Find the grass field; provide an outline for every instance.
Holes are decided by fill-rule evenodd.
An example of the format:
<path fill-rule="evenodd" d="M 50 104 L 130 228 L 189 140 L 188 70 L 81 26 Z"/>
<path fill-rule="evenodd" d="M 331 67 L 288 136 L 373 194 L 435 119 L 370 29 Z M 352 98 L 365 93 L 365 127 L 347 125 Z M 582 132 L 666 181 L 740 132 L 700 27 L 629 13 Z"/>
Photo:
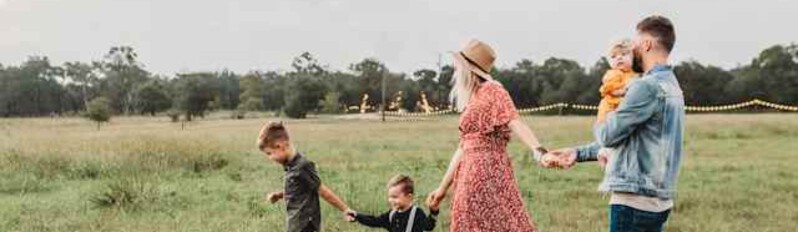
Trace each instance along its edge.
<path fill-rule="evenodd" d="M 258 129 L 268 119 L 224 120 L 211 119 L 192 123 L 182 130 L 180 124 L 169 123 L 166 118 L 116 118 L 99 131 L 86 119 L 0 119 L 0 231 L 283 231 L 284 204 L 268 204 L 261 201 L 266 192 L 281 189 L 283 168 L 266 160 L 253 145 Z M 676 204 L 666 231 L 795 231 L 798 223 L 798 114 L 733 114 L 727 115 L 688 115 L 684 156 Z M 401 172 L 416 178 L 419 203 L 439 182 L 458 139 L 456 117 L 444 117 L 425 121 L 381 123 L 377 121 L 317 119 L 287 122 L 295 143 L 318 167 L 323 182 L 334 190 L 355 210 L 377 213 L 387 209 L 384 185 L 390 177 Z M 536 167 L 519 142 L 514 139 L 510 146 L 515 172 L 528 210 L 542 231 L 606 231 L 608 198 L 595 190 L 603 173 L 596 163 L 583 163 L 570 170 L 546 170 Z M 590 141 L 591 117 L 523 117 L 549 148 L 577 145 Z M 343 222 L 339 213 L 323 202 L 324 231 L 381 231 Z M 436 231 L 448 231 L 448 199 Z"/>

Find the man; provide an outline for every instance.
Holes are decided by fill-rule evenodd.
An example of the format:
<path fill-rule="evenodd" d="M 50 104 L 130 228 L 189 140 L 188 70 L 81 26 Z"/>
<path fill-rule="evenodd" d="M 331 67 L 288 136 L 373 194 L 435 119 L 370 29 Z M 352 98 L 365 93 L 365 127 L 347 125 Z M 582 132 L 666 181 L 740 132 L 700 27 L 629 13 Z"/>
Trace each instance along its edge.
<path fill-rule="evenodd" d="M 598 122 L 594 127 L 595 143 L 575 148 L 561 149 L 550 153 L 566 160 L 564 166 L 572 166 L 574 162 L 595 161 L 599 159 L 608 159 L 604 180 L 598 189 L 611 193 L 609 216 L 609 231 L 614 232 L 641 231 L 662 231 L 672 208 L 679 166 L 682 154 L 684 111 L 684 102 L 681 89 L 671 68 L 666 64 L 675 42 L 674 28 L 670 20 L 661 16 L 651 16 L 642 20 L 636 27 L 637 31 L 633 43 L 633 68 L 635 72 L 643 73 L 642 77 L 629 84 L 626 98 L 615 112 L 609 114 L 605 122 Z M 615 153 L 608 158 L 598 152 L 601 146 L 614 148 Z"/>

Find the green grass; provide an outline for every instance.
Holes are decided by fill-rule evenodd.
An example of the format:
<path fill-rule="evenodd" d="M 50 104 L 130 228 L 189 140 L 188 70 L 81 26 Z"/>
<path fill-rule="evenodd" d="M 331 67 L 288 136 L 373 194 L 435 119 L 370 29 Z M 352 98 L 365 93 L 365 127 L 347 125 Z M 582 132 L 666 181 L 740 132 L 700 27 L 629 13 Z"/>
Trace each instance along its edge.
<path fill-rule="evenodd" d="M 263 157 L 255 147 L 255 136 L 266 119 L 228 120 L 211 119 L 192 123 L 185 130 L 163 118 L 113 118 L 112 123 L 97 131 L 94 124 L 81 119 L 0 119 L 0 231 L 283 231 L 284 204 L 266 204 L 262 199 L 266 193 L 282 187 L 282 168 Z M 798 131 L 798 114 L 688 115 L 685 150 L 675 208 L 666 231 L 791 231 L 798 226 Z M 385 182 L 394 174 L 403 173 L 416 178 L 419 203 L 439 182 L 458 140 L 457 119 L 451 116 L 435 119 L 382 123 L 375 121 L 316 119 L 287 122 L 297 148 L 317 163 L 323 182 L 337 192 L 353 209 L 376 213 L 386 210 Z M 608 198 L 595 191 L 603 173 L 596 163 L 583 163 L 570 170 L 547 170 L 536 167 L 519 142 L 514 139 L 509 148 L 518 181 L 528 210 L 542 231 L 606 231 Z M 579 145 L 590 141 L 591 117 L 523 117 L 549 148 Z M 343 222 L 340 214 L 329 205 L 322 203 L 324 231 L 381 231 Z M 448 199 L 435 232 L 448 230 Z"/>

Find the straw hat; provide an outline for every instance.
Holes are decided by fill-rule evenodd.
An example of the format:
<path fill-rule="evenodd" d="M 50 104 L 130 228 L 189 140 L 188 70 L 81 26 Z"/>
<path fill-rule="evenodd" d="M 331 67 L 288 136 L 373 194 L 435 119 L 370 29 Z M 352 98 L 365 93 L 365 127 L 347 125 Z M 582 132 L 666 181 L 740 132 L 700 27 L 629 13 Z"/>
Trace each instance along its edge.
<path fill-rule="evenodd" d="M 454 57 L 462 63 L 478 76 L 488 81 L 493 80 L 489 73 L 493 67 L 493 64 L 496 58 L 496 53 L 490 46 L 483 42 L 472 38 L 460 51 L 453 53 Z"/>

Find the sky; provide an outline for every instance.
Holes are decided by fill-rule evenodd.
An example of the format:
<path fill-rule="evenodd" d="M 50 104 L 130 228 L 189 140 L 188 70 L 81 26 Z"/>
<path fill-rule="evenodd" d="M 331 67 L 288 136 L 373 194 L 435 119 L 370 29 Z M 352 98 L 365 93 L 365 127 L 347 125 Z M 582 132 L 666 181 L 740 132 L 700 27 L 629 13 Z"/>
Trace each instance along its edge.
<path fill-rule="evenodd" d="M 241 73 L 253 70 L 285 71 L 289 69 L 292 59 L 305 51 L 310 52 L 323 64 L 334 70 L 345 70 L 352 64 L 367 58 L 375 58 L 385 63 L 391 71 L 408 73 L 423 68 L 436 68 L 440 59 L 443 64 L 452 62 L 446 51 L 456 51 L 471 38 L 481 39 L 495 48 L 498 55 L 497 66 L 507 68 L 524 58 L 540 63 L 551 56 L 576 60 L 584 66 L 591 66 L 604 55 L 610 42 L 633 35 L 635 24 L 646 16 L 657 14 L 669 17 L 675 24 L 677 39 L 671 62 L 693 60 L 726 68 L 747 64 L 762 50 L 772 45 L 798 42 L 798 1 L 760 0 L 756 1 L 716 0 L 673 0 L 669 1 L 631 0 L 486 1 L 458 0 L 220 0 L 0 0 L 0 64 L 17 65 L 30 56 L 48 56 L 53 63 L 100 60 L 110 47 L 122 45 L 134 47 L 147 70 L 164 75 L 195 71 L 218 71 L 226 69 Z"/>

